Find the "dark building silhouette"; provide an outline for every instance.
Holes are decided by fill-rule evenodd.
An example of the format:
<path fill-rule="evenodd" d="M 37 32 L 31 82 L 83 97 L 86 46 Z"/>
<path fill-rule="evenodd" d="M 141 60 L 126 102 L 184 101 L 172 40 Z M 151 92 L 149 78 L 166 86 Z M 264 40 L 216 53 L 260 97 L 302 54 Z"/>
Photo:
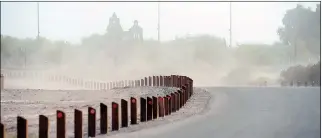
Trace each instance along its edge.
<path fill-rule="evenodd" d="M 123 30 L 120 24 L 120 20 L 117 16 L 116 13 L 113 13 L 112 17 L 110 17 L 108 26 L 107 27 L 107 34 L 110 39 L 115 40 L 121 40 L 121 38 L 122 40 Z"/>
<path fill-rule="evenodd" d="M 134 24 L 129 30 L 130 33 L 133 40 L 138 41 L 143 41 L 143 29 L 138 25 L 138 21 L 136 20 L 135 19 Z"/>
<path fill-rule="evenodd" d="M 113 13 L 112 17 L 110 17 L 108 26 L 107 27 L 107 35 L 109 40 L 116 41 L 124 40 L 131 41 L 142 42 L 143 40 L 143 28 L 138 25 L 138 21 L 136 19 L 134 22 L 133 26 L 127 31 L 123 31 L 122 26 L 121 28 L 120 20 L 117 16 L 116 13 Z"/>

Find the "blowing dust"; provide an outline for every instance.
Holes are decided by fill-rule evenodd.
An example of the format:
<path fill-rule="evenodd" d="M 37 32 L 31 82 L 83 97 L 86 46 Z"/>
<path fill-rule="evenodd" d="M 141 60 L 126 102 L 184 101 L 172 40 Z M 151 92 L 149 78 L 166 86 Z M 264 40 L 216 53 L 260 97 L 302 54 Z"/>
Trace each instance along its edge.
<path fill-rule="evenodd" d="M 194 86 L 239 86 L 260 85 L 265 82 L 269 84 L 273 85 L 278 83 L 279 74 L 282 68 L 265 66 L 257 66 L 241 62 L 234 54 L 234 48 L 228 48 L 224 46 L 218 47 L 200 44 L 189 45 L 179 44 L 172 42 L 164 42 L 160 44 L 156 42 L 146 42 L 142 43 L 114 46 L 98 46 L 75 46 L 64 50 L 60 56 L 61 60 L 60 64 L 48 65 L 43 74 L 58 74 L 80 79 L 100 81 L 108 82 L 112 81 L 140 79 L 147 76 L 160 75 L 169 75 L 174 74 L 188 76 L 194 79 Z M 49 83 L 43 80 L 40 82 L 30 82 L 14 80 L 15 81 L 7 81 L 6 85 L 10 85 L 10 82 L 15 83 L 23 83 L 25 87 L 35 85 L 40 88 L 54 89 L 58 87 L 66 89 L 75 89 L 75 86 L 62 86 L 62 84 Z"/>

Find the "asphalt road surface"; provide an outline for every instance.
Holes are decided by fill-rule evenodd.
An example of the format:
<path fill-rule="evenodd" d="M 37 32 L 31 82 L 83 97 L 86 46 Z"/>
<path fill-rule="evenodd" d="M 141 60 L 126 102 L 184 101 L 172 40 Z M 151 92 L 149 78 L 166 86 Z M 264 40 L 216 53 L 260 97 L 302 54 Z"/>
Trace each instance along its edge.
<path fill-rule="evenodd" d="M 321 133 L 320 130 L 320 88 L 275 88 L 271 87 L 263 88 L 248 88 L 206 88 L 211 92 L 213 97 L 209 106 L 209 111 L 199 115 L 194 116 L 184 120 L 131 133 L 116 135 L 111 137 L 163 138 L 319 138 Z"/>

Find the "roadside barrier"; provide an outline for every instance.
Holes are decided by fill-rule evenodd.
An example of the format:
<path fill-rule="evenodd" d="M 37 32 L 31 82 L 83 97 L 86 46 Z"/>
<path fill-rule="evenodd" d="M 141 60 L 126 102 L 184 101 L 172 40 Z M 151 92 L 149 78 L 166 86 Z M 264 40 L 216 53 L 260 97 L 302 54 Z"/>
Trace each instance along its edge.
<path fill-rule="evenodd" d="M 122 127 L 124 128 L 130 125 L 136 125 L 136 124 L 154 120 L 158 118 L 167 116 L 183 107 L 185 104 L 193 94 L 193 81 L 190 77 L 175 75 L 171 75 L 169 76 L 153 76 L 145 77 L 142 79 L 131 81 L 125 81 L 109 82 L 111 83 L 79 80 L 74 78 L 69 78 L 65 76 L 54 76 L 50 79 L 64 81 L 76 85 L 80 84 L 95 90 L 108 89 L 120 87 L 136 87 L 140 86 L 167 87 L 175 87 L 180 89 L 178 90 L 163 96 L 141 97 L 139 98 L 140 106 L 140 122 L 138 122 L 138 106 L 137 108 L 138 99 L 131 97 L 128 99 L 121 99 L 119 107 L 117 100 L 111 103 L 112 108 L 111 115 L 110 131 L 117 131 Z M 96 120 L 100 121 L 99 125 L 100 135 L 105 135 L 109 133 L 108 112 L 108 106 L 104 103 L 100 103 L 99 109 L 100 113 L 96 115 L 96 109 L 88 106 L 88 112 L 87 116 L 88 120 L 88 128 L 87 133 L 88 137 L 94 137 L 97 135 L 96 130 Z M 63 138 L 67 137 L 66 133 L 66 115 L 64 111 L 58 110 L 56 112 L 56 138 Z M 74 113 L 74 138 L 80 138 L 84 137 L 83 126 L 83 114 L 81 110 L 75 108 Z M 28 138 L 28 123 L 27 119 L 21 116 L 17 116 L 17 138 Z M 49 119 L 44 115 L 39 115 L 39 138 L 49 138 Z M 0 138 L 5 138 L 5 124 L 0 123 Z"/>

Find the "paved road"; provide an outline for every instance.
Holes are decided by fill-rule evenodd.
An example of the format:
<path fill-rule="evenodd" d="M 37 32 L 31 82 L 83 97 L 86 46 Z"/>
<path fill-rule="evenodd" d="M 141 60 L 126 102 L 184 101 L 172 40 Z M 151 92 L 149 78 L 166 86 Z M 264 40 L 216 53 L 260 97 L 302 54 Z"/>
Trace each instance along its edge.
<path fill-rule="evenodd" d="M 119 136 L 143 138 L 320 138 L 320 88 L 206 88 L 212 93 L 213 97 L 210 106 L 209 105 L 210 110 L 204 114 L 195 116 L 185 120 L 157 127 L 151 128 L 136 132 L 120 135 Z"/>

